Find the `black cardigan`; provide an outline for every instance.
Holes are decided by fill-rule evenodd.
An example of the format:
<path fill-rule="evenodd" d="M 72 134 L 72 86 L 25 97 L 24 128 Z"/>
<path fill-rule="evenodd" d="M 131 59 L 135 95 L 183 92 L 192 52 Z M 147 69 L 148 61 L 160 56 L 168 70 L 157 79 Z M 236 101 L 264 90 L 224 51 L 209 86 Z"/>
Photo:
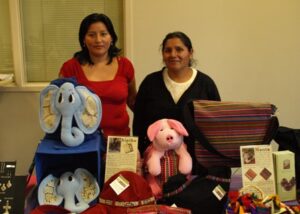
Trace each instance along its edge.
<path fill-rule="evenodd" d="M 220 100 L 220 96 L 217 88 L 213 80 L 207 75 L 199 71 L 198 72 L 195 79 L 189 88 L 184 93 L 179 100 L 175 103 L 163 80 L 163 69 L 152 73 L 145 77 L 139 88 L 134 109 L 133 130 L 133 135 L 139 137 L 139 149 L 142 155 L 150 142 L 147 139 L 147 127 L 158 119 L 167 118 L 175 119 L 183 123 L 183 108 L 185 104 L 192 100 L 198 99 L 207 100 Z"/>

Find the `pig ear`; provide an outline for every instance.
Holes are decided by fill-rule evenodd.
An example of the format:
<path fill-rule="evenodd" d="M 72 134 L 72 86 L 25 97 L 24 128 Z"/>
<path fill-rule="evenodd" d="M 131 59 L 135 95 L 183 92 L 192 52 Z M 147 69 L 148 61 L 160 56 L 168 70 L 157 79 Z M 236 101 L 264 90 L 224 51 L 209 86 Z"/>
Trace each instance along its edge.
<path fill-rule="evenodd" d="M 173 119 L 168 119 L 167 121 L 170 127 L 174 129 L 175 129 L 175 131 L 179 133 L 179 134 L 184 136 L 188 136 L 188 133 L 184 126 L 183 126 L 181 122 L 178 121 Z"/>
<path fill-rule="evenodd" d="M 159 120 L 155 122 L 150 125 L 147 130 L 147 134 L 150 141 L 152 142 L 157 135 L 158 131 L 162 128 L 162 120 Z"/>

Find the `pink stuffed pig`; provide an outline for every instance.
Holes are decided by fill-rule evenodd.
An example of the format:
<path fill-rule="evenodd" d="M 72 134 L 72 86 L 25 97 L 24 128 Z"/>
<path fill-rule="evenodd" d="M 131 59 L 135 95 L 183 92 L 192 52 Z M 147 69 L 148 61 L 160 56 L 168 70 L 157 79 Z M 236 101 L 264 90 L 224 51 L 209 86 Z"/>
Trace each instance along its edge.
<path fill-rule="evenodd" d="M 147 149 L 145 153 L 145 163 L 148 169 L 149 177 L 148 175 L 148 180 L 153 192 L 156 196 L 161 194 L 161 189 L 160 185 L 156 183 L 154 177 L 160 175 L 162 172 L 161 160 L 168 151 L 173 150 L 178 157 L 178 171 L 183 174 L 188 175 L 191 173 L 192 167 L 192 159 L 186 148 L 186 146 L 183 141 L 183 137 L 189 135 L 184 127 L 179 121 L 171 119 L 160 119 L 152 124 L 148 127 L 147 134 L 149 139 L 152 143 Z"/>

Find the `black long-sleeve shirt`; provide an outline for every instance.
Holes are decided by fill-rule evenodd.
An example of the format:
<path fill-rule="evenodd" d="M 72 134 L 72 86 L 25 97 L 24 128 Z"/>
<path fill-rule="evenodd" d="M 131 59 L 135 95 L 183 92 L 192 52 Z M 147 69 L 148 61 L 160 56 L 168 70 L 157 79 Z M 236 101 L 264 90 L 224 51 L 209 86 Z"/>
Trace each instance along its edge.
<path fill-rule="evenodd" d="M 133 130 L 133 135 L 138 136 L 139 138 L 139 149 L 142 155 L 150 142 L 147 139 L 147 127 L 158 119 L 167 118 L 175 119 L 183 123 L 183 108 L 189 101 L 197 99 L 208 100 L 220 100 L 220 96 L 217 88 L 213 80 L 207 75 L 199 71 L 198 72 L 193 82 L 180 98 L 177 103 L 175 103 L 170 92 L 167 89 L 163 79 L 163 69 L 152 73 L 145 77 L 139 88 L 134 109 Z"/>

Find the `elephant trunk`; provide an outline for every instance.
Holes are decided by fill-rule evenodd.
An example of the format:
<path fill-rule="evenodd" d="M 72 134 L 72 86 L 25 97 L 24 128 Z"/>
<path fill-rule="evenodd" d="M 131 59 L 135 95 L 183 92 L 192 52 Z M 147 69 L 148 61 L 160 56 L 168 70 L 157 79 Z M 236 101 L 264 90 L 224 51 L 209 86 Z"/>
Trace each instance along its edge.
<path fill-rule="evenodd" d="M 83 201 L 81 201 L 76 204 L 75 205 L 75 200 L 74 195 L 65 195 L 64 208 L 71 211 L 76 213 L 80 213 L 87 209 L 88 207 L 89 209 L 89 204 L 88 204 Z"/>
<path fill-rule="evenodd" d="M 84 134 L 79 128 L 75 127 L 71 127 L 72 125 L 71 120 L 65 117 L 62 118 L 61 129 L 61 139 L 64 144 L 71 147 L 80 145 L 84 140 Z"/>
<path fill-rule="evenodd" d="M 75 203 L 75 196 L 73 192 L 71 191 L 62 193 L 58 191 L 64 198 L 64 208 L 71 211 L 72 212 L 76 213 L 80 213 L 88 208 L 89 208 L 89 204 L 84 202 L 85 201 L 81 201 L 76 204 Z"/>

